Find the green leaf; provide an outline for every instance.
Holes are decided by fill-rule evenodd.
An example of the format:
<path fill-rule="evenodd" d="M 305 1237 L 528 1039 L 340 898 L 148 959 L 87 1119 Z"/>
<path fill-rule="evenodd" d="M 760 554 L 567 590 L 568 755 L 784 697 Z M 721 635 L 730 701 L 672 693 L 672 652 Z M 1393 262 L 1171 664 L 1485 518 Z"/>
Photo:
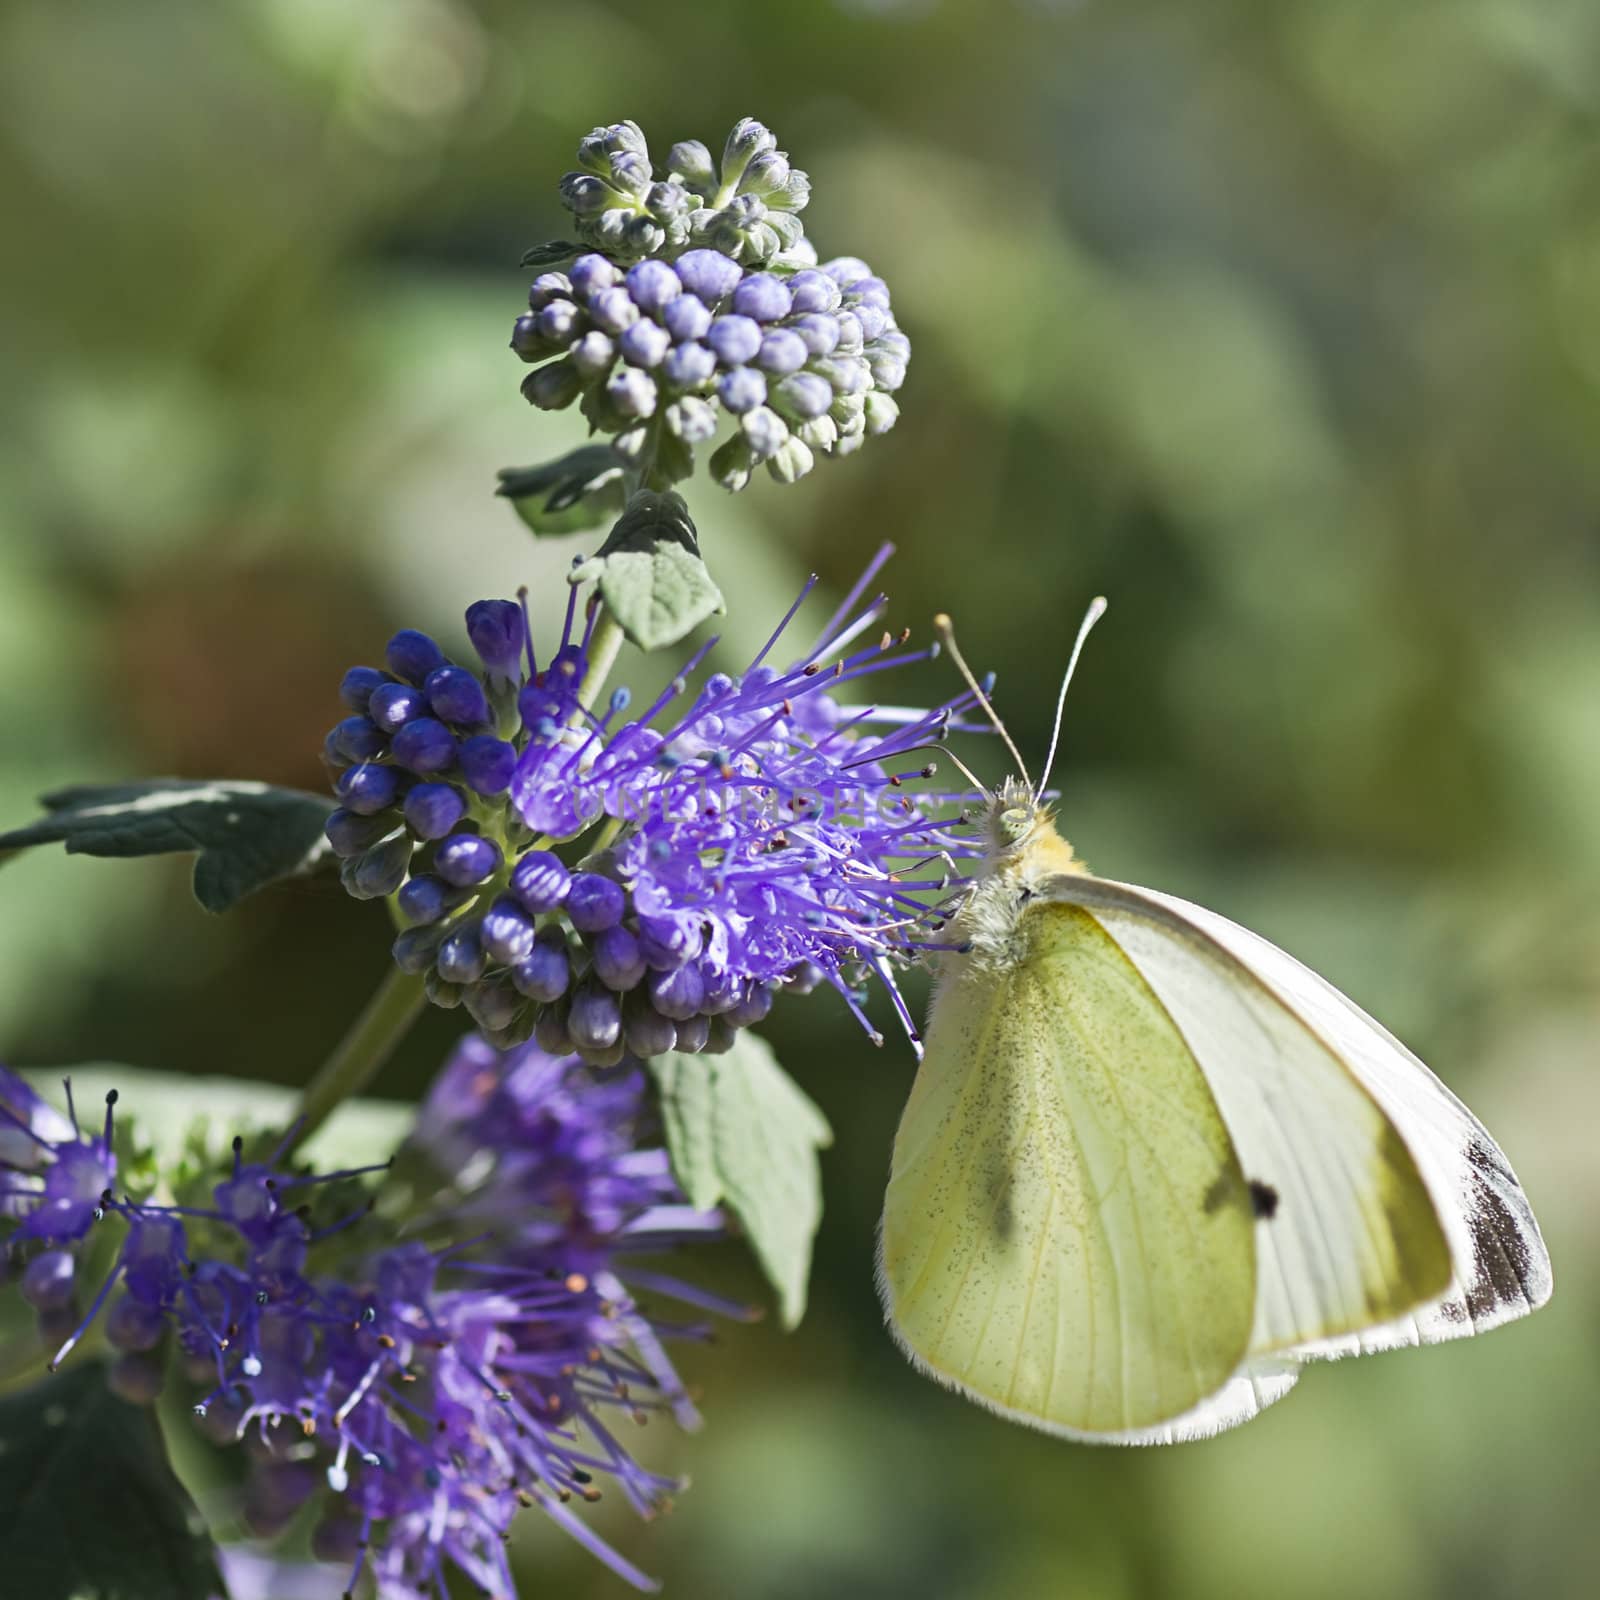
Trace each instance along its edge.
<path fill-rule="evenodd" d="M 193 883 L 195 896 L 207 911 L 224 912 L 246 895 L 280 879 L 305 875 L 333 859 L 322 828 L 335 803 L 329 798 L 251 781 L 157 779 L 122 785 L 73 787 L 43 796 L 40 802 L 50 815 L 0 836 L 0 857 L 42 843 L 63 842 L 68 852 L 112 858 L 197 851 Z"/>
<path fill-rule="evenodd" d="M 820 1110 L 780 1067 L 768 1043 L 744 1029 L 729 1052 L 717 1055 L 671 1053 L 649 1059 L 648 1065 L 656 1081 L 673 1172 L 693 1207 L 706 1210 L 725 1201 L 742 1222 L 761 1267 L 777 1293 L 783 1326 L 794 1329 L 804 1314 L 813 1240 L 822 1212 L 821 1175 L 817 1151 L 832 1143 L 832 1131 Z"/>
<path fill-rule="evenodd" d="M 170 1469 L 154 1413 L 125 1402 L 109 1392 L 99 1363 L 84 1362 L 0 1403 L 0 1566 L 6 1593 L 31 1600 L 212 1600 L 226 1591 L 197 1509 Z"/>
<path fill-rule="evenodd" d="M 529 248 L 520 260 L 523 267 L 552 267 L 572 259 L 584 251 L 582 245 L 565 241 L 552 241 Z"/>
<path fill-rule="evenodd" d="M 293 1116 L 299 1091 L 282 1086 L 223 1076 L 196 1076 L 96 1061 L 64 1068 L 30 1069 L 22 1074 L 51 1104 L 62 1104 L 61 1079 L 70 1076 L 77 1105 L 100 1106 L 108 1090 L 118 1091 L 118 1120 L 132 1119 L 141 1144 L 152 1148 L 164 1173 L 174 1170 L 184 1158 L 211 1164 L 221 1159 L 234 1135 L 285 1129 Z M 380 1163 L 391 1156 L 415 1123 L 415 1105 L 395 1101 L 356 1099 L 344 1101 L 295 1154 L 324 1170 Z"/>
<path fill-rule="evenodd" d="M 643 650 L 654 650 L 677 643 L 705 618 L 725 609 L 723 598 L 700 555 L 696 531 L 682 496 L 642 489 L 633 496 L 599 553 L 574 569 L 568 579 L 575 584 L 594 579 L 605 604 L 632 643 Z"/>
<path fill-rule="evenodd" d="M 497 494 L 510 500 L 525 524 L 538 536 L 559 535 L 593 529 L 622 509 L 624 503 L 623 468 L 609 445 L 581 446 L 555 461 L 538 467 L 500 469 Z"/>

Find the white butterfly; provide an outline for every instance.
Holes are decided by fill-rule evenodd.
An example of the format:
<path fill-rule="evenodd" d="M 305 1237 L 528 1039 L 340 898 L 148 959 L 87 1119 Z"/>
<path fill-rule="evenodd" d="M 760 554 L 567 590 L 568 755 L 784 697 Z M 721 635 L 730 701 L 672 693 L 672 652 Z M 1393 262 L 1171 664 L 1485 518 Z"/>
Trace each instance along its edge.
<path fill-rule="evenodd" d="M 1404 1046 L 1332 986 L 1270 943 L 1222 917 L 1174 897 L 1094 877 L 1076 860 L 1032 786 L 1013 778 L 985 806 L 988 857 L 951 926 L 967 950 L 942 957 L 921 1065 L 897 1134 L 880 1240 L 878 1281 L 891 1333 L 920 1370 L 1008 1418 L 1071 1438 L 1112 1443 L 1168 1443 L 1209 1435 L 1247 1420 L 1292 1388 L 1303 1361 L 1450 1339 L 1482 1331 L 1541 1306 L 1551 1293 L 1551 1267 L 1533 1213 L 1501 1149 L 1466 1107 Z M 1098 601 L 1081 628 L 1071 663 L 1104 606 Z"/>

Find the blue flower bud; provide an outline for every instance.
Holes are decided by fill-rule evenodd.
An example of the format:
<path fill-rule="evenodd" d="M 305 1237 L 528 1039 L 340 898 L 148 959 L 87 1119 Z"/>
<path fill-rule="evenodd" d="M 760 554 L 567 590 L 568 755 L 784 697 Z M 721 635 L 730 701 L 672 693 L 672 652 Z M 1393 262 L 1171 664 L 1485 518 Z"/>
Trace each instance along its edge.
<path fill-rule="evenodd" d="M 648 374 L 635 368 L 624 367 L 615 372 L 606 384 L 606 395 L 619 414 L 627 418 L 645 419 L 651 416 L 656 409 L 658 394 L 655 382 Z"/>
<path fill-rule="evenodd" d="M 753 984 L 743 999 L 726 1014 L 727 1021 L 735 1027 L 748 1027 L 763 1021 L 770 1011 L 773 999 L 773 989 L 769 984 Z"/>
<path fill-rule="evenodd" d="M 682 295 L 665 306 L 661 320 L 673 339 L 681 343 L 701 339 L 710 327 L 713 315 L 704 302 L 694 295 Z"/>
<path fill-rule="evenodd" d="M 699 954 L 699 935 L 686 917 L 639 917 L 638 922 L 638 948 L 655 972 L 668 973 Z"/>
<path fill-rule="evenodd" d="M 466 813 L 466 803 L 459 791 L 449 783 L 427 782 L 414 786 L 406 796 L 402 809 L 407 826 L 416 837 L 423 840 L 437 840 L 449 834 Z"/>
<path fill-rule="evenodd" d="M 339 693 L 344 704 L 355 712 L 365 712 L 372 693 L 389 681 L 385 674 L 376 668 L 365 666 L 354 666 L 346 672 L 341 682 Z"/>
<path fill-rule="evenodd" d="M 627 1049 L 640 1058 L 647 1059 L 674 1050 L 676 1042 L 676 1025 L 646 1003 L 625 1005 L 623 1035 Z"/>
<path fill-rule="evenodd" d="M 596 126 L 578 144 L 578 158 L 581 164 L 593 170 L 605 171 L 612 156 L 624 153 L 648 156 L 647 142 L 639 125 L 629 119 L 617 123 Z"/>
<path fill-rule="evenodd" d="M 717 372 L 717 359 L 715 354 L 706 344 L 691 342 L 678 345 L 668 352 L 661 368 L 662 377 L 673 388 L 693 388 L 710 381 Z M 697 305 L 698 301 L 688 302 Z"/>
<path fill-rule="evenodd" d="M 861 328 L 864 337 L 868 342 L 877 339 L 889 326 L 890 314 L 872 303 L 862 303 L 851 307 L 851 313 Z"/>
<path fill-rule="evenodd" d="M 624 926 L 618 924 L 603 930 L 595 936 L 592 946 L 593 970 L 603 983 L 612 991 L 623 992 L 635 988 L 644 978 L 647 968 L 637 937 Z"/>
<path fill-rule="evenodd" d="M 530 310 L 538 312 L 557 299 L 571 300 L 573 287 L 568 275 L 557 272 L 548 272 L 538 276 L 530 286 L 529 297 Z"/>
<path fill-rule="evenodd" d="M 536 932 L 534 923 L 514 900 L 503 897 L 495 901 L 480 924 L 480 939 L 483 947 L 496 963 L 513 966 L 526 960 L 533 951 Z"/>
<path fill-rule="evenodd" d="M 420 690 L 408 684 L 386 682 L 373 691 L 368 703 L 368 715 L 381 730 L 392 735 L 413 718 L 423 715 L 426 709 L 426 701 Z"/>
<path fill-rule="evenodd" d="M 787 194 L 791 171 L 789 160 L 784 152 L 774 149 L 757 154 L 746 167 L 739 185 L 741 191 L 758 194 L 765 198 L 775 195 Z"/>
<path fill-rule="evenodd" d="M 450 665 L 438 669 L 429 675 L 424 684 L 424 691 L 434 716 L 444 722 L 468 726 L 482 725 L 490 720 L 490 710 L 483 686 L 476 674 L 460 666 Z"/>
<path fill-rule="evenodd" d="M 523 380 L 520 391 L 529 403 L 543 410 L 562 410 L 576 399 L 581 389 L 580 375 L 568 358 L 538 368 Z"/>
<path fill-rule="evenodd" d="M 41 1312 L 59 1310 L 71 1304 L 74 1295 L 76 1262 L 71 1252 L 59 1248 L 42 1251 L 29 1262 L 23 1273 L 20 1286 L 21 1295 L 32 1307 Z"/>
<path fill-rule="evenodd" d="M 678 1022 L 675 1029 L 674 1049 L 681 1053 L 700 1053 L 706 1045 L 710 1031 L 710 1019 L 697 1015 Z"/>
<path fill-rule="evenodd" d="M 406 929 L 397 936 L 392 947 L 392 956 L 398 969 L 410 975 L 420 975 L 432 965 L 440 946 L 447 934 L 447 929 L 437 926 L 420 926 Z"/>
<path fill-rule="evenodd" d="M 626 907 L 626 896 L 621 886 L 611 879 L 595 873 L 580 872 L 573 876 L 565 901 L 566 914 L 575 929 L 581 933 L 597 933 L 620 922 Z"/>
<path fill-rule="evenodd" d="M 435 856 L 435 870 L 447 883 L 464 888 L 478 884 L 498 871 L 502 863 L 501 851 L 494 842 L 477 835 L 456 833 L 438 847 Z"/>
<path fill-rule="evenodd" d="M 621 1009 L 617 997 L 591 978 L 580 984 L 573 995 L 567 1018 L 567 1030 L 575 1047 L 581 1050 L 605 1050 L 618 1042 L 622 1031 Z"/>
<path fill-rule="evenodd" d="M 623 246 L 632 254 L 651 254 L 661 249 L 665 242 L 665 231 L 646 215 L 636 215 L 627 219 L 623 226 Z"/>
<path fill-rule="evenodd" d="M 655 1009 L 663 1015 L 676 1021 L 684 1021 L 698 1013 L 704 996 L 704 980 L 698 966 L 691 962 L 667 971 L 652 971 L 645 980 L 647 993 Z"/>
<path fill-rule="evenodd" d="M 746 117 L 739 120 L 730 133 L 725 144 L 721 164 L 723 184 L 736 183 L 743 174 L 748 164 L 758 155 L 776 149 L 776 139 L 766 127 L 755 119 Z"/>
<path fill-rule="evenodd" d="M 517 762 L 517 753 L 512 745 L 491 735 L 476 735 L 462 742 L 458 751 L 458 761 L 464 781 L 475 793 L 487 797 L 501 794 L 509 787 Z"/>
<path fill-rule="evenodd" d="M 341 807 L 331 812 L 324 825 L 324 832 L 336 855 L 346 859 L 358 855 L 376 843 L 395 827 L 394 818 L 386 812 L 378 815 L 362 815 Z"/>
<path fill-rule="evenodd" d="M 538 317 L 531 313 L 520 316 L 515 320 L 509 346 L 523 362 L 532 363 L 544 360 L 556 352 L 540 332 Z"/>
<path fill-rule="evenodd" d="M 741 434 L 735 434 L 713 453 L 708 463 L 708 470 L 715 481 L 730 492 L 738 492 L 748 484 L 754 464 L 748 444 Z"/>
<path fill-rule="evenodd" d="M 724 315 L 714 318 L 707 332 L 705 340 L 725 367 L 737 367 L 752 360 L 760 348 L 762 337 L 761 325 L 745 315 Z"/>
<path fill-rule="evenodd" d="M 774 455 L 788 441 L 789 428 L 776 412 L 763 405 L 747 410 L 740 418 L 740 429 L 750 448 L 753 461 L 764 461 Z"/>
<path fill-rule="evenodd" d="M 833 400 L 832 388 L 823 377 L 811 372 L 797 372 L 783 379 L 776 387 L 774 399 L 779 407 L 797 417 L 807 419 L 819 417 L 826 413 Z"/>
<path fill-rule="evenodd" d="M 843 293 L 837 281 L 819 269 L 804 269 L 790 276 L 788 282 L 793 312 L 798 313 L 831 313 L 839 307 Z"/>
<path fill-rule="evenodd" d="M 584 380 L 590 380 L 609 371 L 616 357 L 616 345 L 610 337 L 596 330 L 586 334 L 575 342 L 571 349 L 570 358 L 575 369 Z"/>
<path fill-rule="evenodd" d="M 671 335 L 655 322 L 641 320 L 624 331 L 619 340 L 619 349 L 625 361 L 638 368 L 652 368 L 659 365 L 672 347 Z M 643 264 L 662 265 L 654 260 Z"/>
<path fill-rule="evenodd" d="M 435 718 L 421 717 L 408 722 L 394 736 L 391 747 L 394 759 L 398 764 L 419 775 L 425 775 L 444 771 L 454 763 L 456 754 L 456 741 L 449 728 Z"/>
<path fill-rule="evenodd" d="M 565 937 L 559 928 L 549 927 L 539 931 L 530 955 L 512 970 L 512 982 L 518 992 L 531 999 L 546 1003 L 553 1002 L 566 993 L 571 978 L 570 963 Z"/>
<path fill-rule="evenodd" d="M 871 268 L 859 258 L 842 256 L 821 264 L 820 270 L 847 289 L 855 282 L 873 277 Z"/>
<path fill-rule="evenodd" d="M 363 763 L 342 774 L 335 784 L 335 791 L 345 808 L 362 816 L 372 816 L 392 805 L 400 790 L 401 776 L 392 766 Z"/>
<path fill-rule="evenodd" d="M 397 901 L 400 912 L 410 923 L 424 926 L 437 922 L 452 909 L 459 899 L 459 893 L 437 876 L 422 874 L 411 878 L 398 890 Z"/>
<path fill-rule="evenodd" d="M 709 305 L 714 305 L 733 292 L 744 274 L 737 261 L 714 249 L 698 248 L 685 252 L 673 265 L 685 289 Z"/>
<path fill-rule="evenodd" d="M 553 349 L 566 349 L 584 329 L 584 314 L 569 300 L 561 299 L 552 302 L 537 313 L 535 318 L 537 333 L 544 342 Z M 515 335 L 512 348 L 516 348 Z"/>
<path fill-rule="evenodd" d="M 572 882 L 571 874 L 559 858 L 549 851 L 532 850 L 522 855 L 513 869 L 510 881 L 511 892 L 529 913 L 540 915 L 557 909 L 566 898 Z"/>
<path fill-rule="evenodd" d="M 709 149 L 699 140 L 686 140 L 673 145 L 667 158 L 667 171 L 682 178 L 686 186 L 694 192 L 703 196 L 711 193 L 717 186 L 716 170 Z"/>
<path fill-rule="evenodd" d="M 640 262 L 629 269 L 625 280 L 629 295 L 640 310 L 649 314 L 660 312 L 673 300 L 681 296 L 683 288 L 680 278 L 670 265 L 658 259 L 651 258 Z"/>
<path fill-rule="evenodd" d="M 787 328 L 803 341 L 810 355 L 814 357 L 825 357 L 832 354 L 839 342 L 839 326 L 836 316 L 822 313 L 809 313 L 796 319 Z"/>
<path fill-rule="evenodd" d="M 653 182 L 644 198 L 644 206 L 653 219 L 670 226 L 681 225 L 680 221 L 694 206 L 694 197 L 681 183 L 669 181 Z M 682 228 L 683 236 L 687 238 L 687 230 Z"/>
<path fill-rule="evenodd" d="M 489 671 L 503 677 L 519 677 L 526 638 L 526 627 L 521 607 L 514 600 L 478 600 L 468 607 L 465 614 L 467 632 L 473 647 Z"/>
<path fill-rule="evenodd" d="M 724 407 L 736 415 L 764 404 L 767 394 L 766 380 L 761 373 L 750 367 L 739 367 L 723 375 L 718 384 L 718 393 Z"/>
<path fill-rule="evenodd" d="M 475 982 L 483 975 L 487 965 L 487 957 L 480 945 L 476 928 L 468 926 L 449 934 L 440 945 L 435 963 L 438 974 L 448 982 L 466 985 Z"/>
<path fill-rule="evenodd" d="M 431 672 L 447 662 L 441 649 L 431 637 L 415 629 L 404 629 L 393 636 L 386 648 L 386 660 L 391 673 L 419 687 Z"/>
<path fill-rule="evenodd" d="M 620 334 L 639 319 L 640 311 L 625 287 L 618 286 L 599 290 L 590 297 L 588 308 L 591 319 L 600 330 L 613 335 Z"/>
<path fill-rule="evenodd" d="M 360 856 L 344 863 L 341 869 L 341 879 L 347 891 L 356 898 L 371 899 L 383 898 L 395 892 L 405 880 L 414 847 L 411 837 L 401 833 L 374 846 Z"/>
<path fill-rule="evenodd" d="M 738 1030 L 730 1025 L 724 1017 L 717 1016 L 710 1019 L 707 1039 L 701 1053 L 710 1054 L 725 1054 L 733 1048 L 738 1039 Z"/>
<path fill-rule="evenodd" d="M 640 199 L 648 192 L 653 182 L 653 171 L 647 156 L 637 151 L 620 151 L 611 156 L 609 166 L 609 181 L 613 189 L 635 199 Z"/>
<path fill-rule="evenodd" d="M 353 763 L 377 757 L 387 748 L 388 740 L 382 731 L 365 715 L 353 715 L 342 720 L 333 730 L 334 746 L 344 758 Z"/>
<path fill-rule="evenodd" d="M 616 198 L 615 192 L 605 180 L 595 174 L 571 172 L 564 175 L 559 182 L 559 192 L 564 205 L 579 219 L 597 218 Z"/>
<path fill-rule="evenodd" d="M 756 363 L 769 373 L 780 376 L 796 372 L 806 364 L 809 352 L 803 339 L 795 332 L 782 328 L 769 331 L 764 337 L 756 357 Z"/>
<path fill-rule="evenodd" d="M 835 350 L 836 355 L 842 356 L 859 354 L 864 345 L 866 335 L 859 318 L 852 311 L 843 310 L 838 313 L 836 318 L 839 331 L 839 338 Z"/>
<path fill-rule="evenodd" d="M 602 255 L 591 253 L 578 257 L 569 270 L 569 274 L 572 290 L 578 298 L 587 299 L 600 290 L 614 286 L 619 281 L 620 275 L 618 268 Z"/>
<path fill-rule="evenodd" d="M 791 312 L 791 297 L 788 289 L 780 279 L 768 273 L 754 273 L 743 278 L 734 291 L 732 298 L 732 308 L 734 312 L 763 323 L 776 321 Z"/>
<path fill-rule="evenodd" d="M 835 356 L 812 361 L 810 370 L 825 378 L 838 394 L 861 394 L 871 386 L 871 376 L 865 362 L 855 357 Z"/>
<path fill-rule="evenodd" d="M 669 432 L 689 445 L 709 440 L 717 431 L 717 416 L 715 408 L 706 401 L 694 396 L 686 396 L 674 402 L 666 409 L 665 418 Z"/>

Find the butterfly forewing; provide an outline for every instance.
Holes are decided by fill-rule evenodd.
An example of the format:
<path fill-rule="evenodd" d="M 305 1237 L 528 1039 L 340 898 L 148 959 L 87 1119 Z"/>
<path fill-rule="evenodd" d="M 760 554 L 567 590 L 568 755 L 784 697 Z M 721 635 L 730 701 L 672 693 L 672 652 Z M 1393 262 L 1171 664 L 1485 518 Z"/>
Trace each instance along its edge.
<path fill-rule="evenodd" d="M 1287 1389 L 1292 1377 L 1239 1375 L 1255 1323 L 1255 1225 L 1246 1177 L 1199 1062 L 1151 985 L 1089 912 L 1041 900 L 1018 919 L 1019 950 L 1003 966 L 955 964 L 940 987 L 928 1032 L 928 1049 L 897 1138 L 883 1226 L 881 1272 L 891 1327 L 910 1354 L 933 1375 L 1009 1416 L 1057 1431 L 1092 1436 L 1131 1436 L 1185 1415 L 1233 1382 L 1240 1388 L 1198 1432 L 1243 1419 Z"/>
<path fill-rule="evenodd" d="M 1373 1102 L 1403 1144 L 1431 1197 L 1448 1247 L 1452 1276 L 1438 1293 L 1386 1320 L 1378 1318 L 1347 1333 L 1305 1342 L 1300 1355 L 1334 1355 L 1444 1339 L 1479 1332 L 1539 1307 L 1551 1294 L 1551 1268 L 1535 1218 L 1507 1159 L 1482 1124 L 1410 1051 L 1339 991 L 1269 942 L 1218 915 L 1170 896 L 1091 879 L 1062 881 L 1058 892 L 1076 901 L 1092 898 L 1094 913 L 1113 928 L 1143 923 L 1147 931 L 1129 942 L 1148 951 L 1152 940 L 1163 948 L 1147 957 L 1146 968 L 1159 969 L 1197 959 L 1212 967 L 1220 983 L 1238 985 L 1241 970 L 1333 1054 Z"/>

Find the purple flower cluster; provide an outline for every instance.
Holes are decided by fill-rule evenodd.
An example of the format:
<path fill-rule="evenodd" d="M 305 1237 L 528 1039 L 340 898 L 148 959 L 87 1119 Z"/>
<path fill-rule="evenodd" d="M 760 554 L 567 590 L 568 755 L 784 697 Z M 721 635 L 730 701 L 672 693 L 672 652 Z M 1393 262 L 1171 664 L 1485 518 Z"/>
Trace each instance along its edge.
<path fill-rule="evenodd" d="M 582 242 L 621 261 L 660 253 L 671 257 L 694 245 L 708 245 L 742 262 L 805 265 L 808 259 L 798 214 L 809 203 L 810 187 L 806 173 L 792 167 L 771 132 L 753 118 L 743 118 L 729 135 L 719 164 L 698 140 L 673 145 L 664 178 L 657 179 L 642 130 L 630 121 L 595 128 L 578 144 L 579 169 L 561 179 L 561 195 Z"/>
<path fill-rule="evenodd" d="M 731 255 L 696 247 L 670 263 L 652 256 L 623 271 L 600 253 L 581 256 L 567 272 L 544 273 L 531 286 L 528 312 L 514 324 L 511 346 L 524 361 L 538 364 L 523 382 L 523 396 L 542 409 L 560 409 L 578 400 L 595 431 L 614 436 L 625 459 L 649 452 L 657 472 L 674 479 L 692 470 L 692 447 L 713 437 L 722 413 L 737 419 L 737 432 L 711 459 L 712 474 L 728 489 L 741 489 L 762 462 L 777 481 L 792 482 L 812 470 L 816 452 L 843 455 L 856 450 L 867 435 L 886 432 L 899 416 L 893 395 L 904 380 L 911 345 L 895 323 L 887 287 L 863 262 L 849 256 L 785 275 L 744 269 Z M 661 449 L 660 427 L 682 448 Z"/>
<path fill-rule="evenodd" d="M 0 1071 L 0 1108 L 16 1151 L 5 1203 L 28 1297 L 57 1308 L 67 1303 L 36 1264 L 74 1253 L 96 1222 L 124 1229 L 114 1265 L 58 1361 L 116 1293 L 104 1324 L 107 1341 L 158 1382 L 164 1353 L 174 1342 L 202 1392 L 193 1410 L 216 1442 L 249 1439 L 256 1464 L 245 1507 L 253 1532 L 271 1537 L 315 1497 L 319 1501 L 318 1555 L 371 1567 L 384 1600 L 442 1593 L 451 1568 L 488 1593 L 514 1593 L 502 1539 L 519 1508 L 537 1505 L 638 1588 L 652 1585 L 572 1514 L 571 1502 L 597 1500 L 607 1479 L 644 1515 L 658 1511 L 678 1485 L 637 1465 L 612 1431 L 609 1413 L 640 1421 L 666 1410 L 691 1427 L 698 1419 L 661 1345 L 662 1335 L 701 1333 L 647 1316 L 619 1275 L 618 1254 L 649 1253 L 720 1231 L 720 1218 L 688 1209 L 673 1183 L 664 1151 L 633 1146 L 644 1087 L 639 1073 L 592 1078 L 582 1064 L 527 1047 L 505 1057 L 477 1038 L 466 1040 L 435 1083 L 401 1163 L 410 1177 L 414 1240 L 375 1248 L 360 1225 L 374 1203 L 358 1172 L 313 1176 L 236 1154 L 220 1180 L 172 1205 L 115 1197 L 108 1140 L 57 1117 L 22 1082 Z M 660 1273 L 637 1271 L 632 1286 L 707 1310 L 743 1314 Z"/>
<path fill-rule="evenodd" d="M 392 894 L 410 926 L 395 942 L 402 969 L 425 974 L 434 1003 L 463 1006 L 500 1046 L 534 1037 L 551 1053 L 577 1052 L 595 1066 L 672 1051 L 726 1050 L 738 1029 L 764 1018 L 778 989 L 832 984 L 858 1012 L 866 978 L 881 977 L 914 1038 L 892 969 L 930 946 L 950 862 L 973 851 L 940 817 L 952 794 L 903 789 L 905 776 L 932 777 L 933 766 L 896 770 L 911 753 L 940 738 L 971 699 L 967 694 L 932 710 L 840 703 L 836 689 L 930 654 L 881 629 L 883 596 L 856 611 L 881 555 L 809 651 L 782 671 L 765 663 L 800 601 L 744 675 L 709 677 L 686 710 L 671 715 L 708 643 L 643 717 L 621 721 L 630 697 L 617 690 L 602 716 L 584 709 L 579 692 L 588 670 L 588 636 L 575 637 L 571 607 L 560 647 L 541 671 L 514 603 L 482 601 L 467 614 L 487 678 L 446 662 L 432 641 L 408 632 L 390 645 L 388 674 L 357 667 L 344 680 L 347 702 L 367 707 L 335 727 L 328 741 L 342 804 L 327 825 L 352 893 Z M 487 731 L 491 704 L 500 705 L 499 732 Z"/>

